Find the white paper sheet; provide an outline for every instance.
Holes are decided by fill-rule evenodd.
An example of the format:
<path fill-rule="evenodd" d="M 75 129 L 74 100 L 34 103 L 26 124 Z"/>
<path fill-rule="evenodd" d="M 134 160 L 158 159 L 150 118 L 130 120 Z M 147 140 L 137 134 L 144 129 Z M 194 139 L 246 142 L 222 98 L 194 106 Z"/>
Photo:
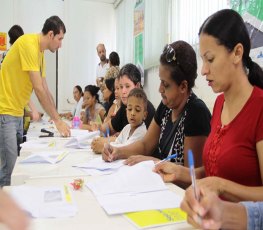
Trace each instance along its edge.
<path fill-rule="evenodd" d="M 68 154 L 70 152 L 61 150 L 59 151 L 48 151 L 40 152 L 30 155 L 24 159 L 23 159 L 18 163 L 49 163 L 54 164 L 59 162 L 65 158 Z"/>
<path fill-rule="evenodd" d="M 101 155 L 100 157 L 95 158 L 87 162 L 75 165 L 72 166 L 74 167 L 90 169 L 96 169 L 101 171 L 106 170 L 112 169 L 114 170 L 119 168 L 125 164 L 122 163 L 126 160 L 119 160 L 111 162 L 106 162 L 102 159 Z"/>
<path fill-rule="evenodd" d="M 88 130 L 78 129 L 70 129 L 71 135 L 71 137 L 77 137 L 86 135 L 90 133 Z"/>
<path fill-rule="evenodd" d="M 37 187 L 25 185 L 15 186 L 11 187 L 11 194 L 13 197 L 23 209 L 32 215 L 32 217 L 39 218 L 49 218 L 66 217 L 70 217 L 75 216 L 78 210 L 73 200 L 68 186 L 50 187 Z"/>
<path fill-rule="evenodd" d="M 112 194 L 108 195 L 98 196 L 97 199 L 100 204 L 109 215 L 119 214 L 124 213 L 138 211 L 158 209 L 175 208 L 180 207 L 180 205 L 182 198 L 175 193 L 168 190 L 166 191 L 162 191 L 142 193 L 130 194 L 124 193 L 126 194 Z"/>
<path fill-rule="evenodd" d="M 94 137 L 99 137 L 100 132 L 99 131 L 95 131 L 93 132 L 88 132 L 88 133 L 84 135 L 80 135 L 75 137 L 72 137 L 65 145 L 65 147 L 72 148 L 90 148 L 91 143 Z"/>
<path fill-rule="evenodd" d="M 86 186 L 97 196 L 109 194 L 124 193 L 136 193 L 157 191 L 164 190 L 168 189 L 159 174 L 154 173 L 152 170 L 154 166 L 154 161 L 145 161 L 140 163 L 133 166 L 124 166 L 120 168 L 116 173 L 102 177 L 97 180 L 86 183 Z"/>
<path fill-rule="evenodd" d="M 34 140 L 30 140 L 19 145 L 25 149 L 29 148 L 30 149 L 48 149 L 46 148 L 50 149 L 54 148 L 56 145 L 56 141 L 52 137 L 50 138 L 39 138 Z"/>

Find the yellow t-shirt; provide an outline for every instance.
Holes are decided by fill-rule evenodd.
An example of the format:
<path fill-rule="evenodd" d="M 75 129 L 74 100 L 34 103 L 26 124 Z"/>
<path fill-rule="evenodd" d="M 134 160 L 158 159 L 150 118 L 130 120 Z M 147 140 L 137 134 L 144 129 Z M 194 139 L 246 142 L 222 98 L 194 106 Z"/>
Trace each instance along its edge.
<path fill-rule="evenodd" d="M 45 63 L 44 52 L 40 52 L 40 46 L 39 42 L 40 36 L 39 34 L 27 34 L 18 38 L 16 42 L 12 45 L 3 62 L 1 67 L 0 74 L 0 114 L 6 114 L 19 117 L 23 116 L 25 107 L 29 101 L 32 91 L 32 85 L 29 74 L 29 71 L 39 71 L 42 77 L 45 77 Z"/>

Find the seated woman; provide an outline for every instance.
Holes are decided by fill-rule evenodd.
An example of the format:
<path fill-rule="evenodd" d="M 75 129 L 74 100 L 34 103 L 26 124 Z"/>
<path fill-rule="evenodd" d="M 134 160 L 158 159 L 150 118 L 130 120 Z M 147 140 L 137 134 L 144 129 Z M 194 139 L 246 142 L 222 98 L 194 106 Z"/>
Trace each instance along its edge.
<path fill-rule="evenodd" d="M 92 123 L 100 124 L 103 122 L 105 115 L 105 111 L 104 107 L 100 104 L 98 92 L 100 88 L 94 85 L 89 85 L 87 86 L 86 86 L 84 91 L 83 106 L 85 109 L 85 113 L 83 123 L 81 127 L 81 129 L 84 129 L 91 130 Z"/>
<path fill-rule="evenodd" d="M 110 129 L 111 135 L 121 131 L 128 123 L 127 116 L 126 117 L 127 99 L 130 91 L 134 88 L 141 88 L 141 74 L 139 70 L 135 65 L 130 63 L 123 66 L 120 71 L 118 78 L 119 80 L 120 86 L 121 102 L 122 100 L 121 106 L 115 116 L 105 123 L 100 126 L 100 130 L 105 133 L 108 126 Z M 94 152 L 101 153 L 103 149 L 105 143 L 107 142 L 107 138 L 100 138 L 94 139 L 91 146 Z M 154 115 L 155 110 L 151 102 L 147 99 L 147 116 L 145 122 L 146 127 L 148 127 Z M 117 137 L 111 137 L 111 140 L 114 141 Z M 94 127 L 95 131 L 99 127 Z"/>
<path fill-rule="evenodd" d="M 81 116 L 82 105 L 83 101 L 83 93 L 82 88 L 78 85 L 76 85 L 73 89 L 73 95 L 74 99 L 77 103 L 74 107 L 71 112 L 65 113 L 60 114 L 61 117 L 64 117 L 70 120 L 74 117 L 76 116 L 79 117 Z"/>
<path fill-rule="evenodd" d="M 197 64 L 196 55 L 192 47 L 187 43 L 183 41 L 178 41 L 166 46 L 160 58 L 160 63 L 159 72 L 160 82 L 159 91 L 162 97 L 162 100 L 158 108 L 150 126 L 144 138 L 143 139 L 125 147 L 113 148 L 109 159 L 109 152 L 105 148 L 103 152 L 103 158 L 105 161 L 121 159 L 127 159 L 126 163 L 130 165 L 134 164 L 143 160 L 154 159 L 163 159 L 176 152 L 178 157 L 174 159 L 175 163 L 187 166 L 188 162 L 185 159 L 185 155 L 190 148 L 195 152 L 196 165 L 202 166 L 202 153 L 204 144 L 210 131 L 210 120 L 211 116 L 209 111 L 204 102 L 197 97 L 192 91 L 197 75 Z"/>
<path fill-rule="evenodd" d="M 263 72 L 259 65 L 252 61 L 249 55 L 250 49 L 250 38 L 245 24 L 241 16 L 234 10 L 225 9 L 217 12 L 211 16 L 204 22 L 199 31 L 200 41 L 200 54 L 203 61 L 202 72 L 215 93 L 221 93 L 217 98 L 214 106 L 211 124 L 211 131 L 205 145 L 203 153 L 203 158 L 204 166 L 195 169 L 197 181 L 197 187 L 206 187 L 215 192 L 226 200 L 233 201 L 242 201 L 246 200 L 255 201 L 263 200 L 263 127 Z M 156 171 L 162 175 L 164 180 L 169 182 L 191 184 L 189 169 L 165 162 L 156 166 Z"/>

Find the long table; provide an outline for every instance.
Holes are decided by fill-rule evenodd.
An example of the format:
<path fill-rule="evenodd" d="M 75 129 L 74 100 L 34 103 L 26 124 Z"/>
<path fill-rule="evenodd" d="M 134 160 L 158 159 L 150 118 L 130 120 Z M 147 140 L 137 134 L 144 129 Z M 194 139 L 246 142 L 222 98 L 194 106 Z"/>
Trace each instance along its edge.
<path fill-rule="evenodd" d="M 137 229 L 122 215 L 109 216 L 98 203 L 95 197 L 89 189 L 84 186 L 81 191 L 76 191 L 72 189 L 72 195 L 77 205 L 79 211 L 78 211 L 77 215 L 71 218 L 61 218 L 41 219 L 43 218 L 32 219 L 31 223 L 30 230 L 51 230 L 60 229 L 67 230 L 78 229 L 103 230 L 107 229 L 114 230 L 132 230 Z M 77 150 L 67 149 L 71 152 L 64 160 L 55 165 L 43 164 L 19 164 L 20 160 L 37 150 L 25 150 L 21 149 L 21 155 L 18 159 L 13 172 L 12 179 L 12 186 L 3 188 L 9 192 L 13 186 L 23 184 L 37 186 L 56 186 L 69 185 L 75 178 L 82 178 L 85 182 L 95 177 L 85 175 L 85 173 L 78 169 L 71 167 L 74 164 L 81 163 L 98 156 L 91 151 L 83 150 Z M 152 228 L 157 230 L 194 229 L 186 223 L 177 223 L 179 224 L 167 225 L 165 226 Z M 172 184 L 168 184 L 169 188 L 177 194 L 183 197 L 184 193 L 184 190 Z M 31 127 L 31 139 L 36 137 L 33 135 L 39 135 L 37 130 L 42 126 L 36 123 L 32 129 Z M 64 140 L 59 137 L 53 137 L 60 144 L 56 145 L 59 149 L 63 149 Z M 2 229 L 0 225 L 0 230 Z"/>

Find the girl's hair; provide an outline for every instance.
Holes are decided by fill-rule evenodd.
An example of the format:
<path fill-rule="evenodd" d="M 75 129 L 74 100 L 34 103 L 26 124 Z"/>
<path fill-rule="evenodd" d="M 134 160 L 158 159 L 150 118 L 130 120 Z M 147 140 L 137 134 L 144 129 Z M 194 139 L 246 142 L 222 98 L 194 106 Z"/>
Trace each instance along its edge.
<path fill-rule="evenodd" d="M 120 65 L 120 61 L 118 53 L 113 51 L 114 52 L 111 52 L 109 56 L 109 60 L 112 66 L 119 66 Z"/>
<path fill-rule="evenodd" d="M 10 39 L 9 42 L 11 45 L 21 36 L 25 33 L 24 32 L 21 26 L 17 25 L 14 25 L 9 29 L 8 34 Z"/>
<path fill-rule="evenodd" d="M 143 89 L 139 88 L 135 88 L 131 90 L 128 96 L 128 100 L 130 97 L 134 97 L 142 99 L 143 101 L 145 111 L 147 111 L 147 104 L 148 102 L 147 97 Z"/>
<path fill-rule="evenodd" d="M 123 76 L 126 75 L 134 84 L 135 86 L 137 83 L 141 83 L 141 73 L 137 67 L 133 64 L 131 63 L 127 63 L 129 64 L 124 65 L 121 69 L 119 73 L 118 79 L 119 79 Z"/>
<path fill-rule="evenodd" d="M 84 95 L 82 90 L 81 86 L 77 85 L 73 88 L 76 88 L 79 92 L 81 95 L 82 97 Z"/>
<path fill-rule="evenodd" d="M 165 66 L 169 67 L 171 73 L 171 77 L 179 86 L 182 82 L 183 81 L 187 81 L 188 85 L 188 92 L 192 89 L 195 84 L 195 80 L 197 76 L 197 63 L 196 54 L 191 45 L 190 46 L 187 42 L 179 40 L 171 44 L 166 45 L 160 57 L 160 63 Z"/>
<path fill-rule="evenodd" d="M 94 85 L 87 85 L 85 88 L 84 92 L 89 92 L 94 98 L 94 95 L 98 103 L 100 103 L 99 98 L 98 92 L 100 89 L 100 88 Z"/>
<path fill-rule="evenodd" d="M 106 79 L 104 80 L 105 86 L 106 87 L 111 91 L 111 94 L 109 100 L 109 108 L 113 103 L 113 102 L 115 99 L 115 93 L 114 95 L 115 88 L 114 86 L 115 78 L 108 78 L 110 79 Z"/>
<path fill-rule="evenodd" d="M 200 28 L 199 35 L 206 34 L 214 37 L 217 41 L 219 45 L 225 46 L 230 53 L 238 43 L 242 44 L 244 51 L 242 59 L 243 66 L 248 68 L 249 72 L 248 75 L 248 79 L 251 84 L 263 88 L 263 72 L 259 65 L 251 60 L 249 55 L 251 47 L 249 35 L 245 24 L 242 18 L 236 11 L 229 9 L 225 9 L 215 13 L 206 19 Z"/>

